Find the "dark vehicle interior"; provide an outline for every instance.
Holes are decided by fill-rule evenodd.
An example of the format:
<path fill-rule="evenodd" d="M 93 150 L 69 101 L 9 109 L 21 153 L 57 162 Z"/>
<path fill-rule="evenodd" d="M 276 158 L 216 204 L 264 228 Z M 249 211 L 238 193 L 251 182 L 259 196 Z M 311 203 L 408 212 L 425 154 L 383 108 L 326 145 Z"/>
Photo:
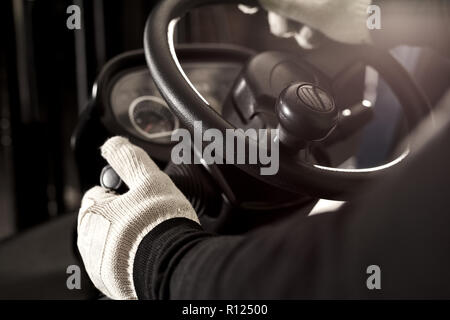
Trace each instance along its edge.
<path fill-rule="evenodd" d="M 121 135 L 144 149 L 171 178 L 192 204 L 204 228 L 220 234 L 240 234 L 291 215 L 308 215 L 335 210 L 345 202 L 351 201 L 364 184 L 387 175 L 409 155 L 403 140 L 445 99 L 450 83 L 450 63 L 432 50 L 407 46 L 396 47 L 390 51 L 342 44 L 324 38 L 315 50 L 301 49 L 294 39 L 282 39 L 271 34 L 264 9 L 245 14 L 234 0 L 226 4 L 215 1 L 165 1 L 166 5 L 153 11 L 156 1 L 134 0 L 74 0 L 8 0 L 0 2 L 0 20 L 3 43 L 0 56 L 0 299 L 98 299 L 102 297 L 86 275 L 82 277 L 82 290 L 66 290 L 67 266 L 74 265 L 83 266 L 76 244 L 76 221 L 81 199 L 85 192 L 105 178 L 107 162 L 100 156 L 99 148 L 109 137 Z M 171 151 L 175 144 L 169 137 L 178 128 L 194 129 L 194 121 L 202 121 L 205 128 L 216 128 L 222 131 L 231 128 L 281 128 L 280 171 L 274 176 L 259 176 L 260 165 L 230 165 L 174 165 L 171 161 Z M 333 96 L 336 106 L 335 118 L 327 121 L 314 118 L 299 129 L 279 114 L 283 112 L 298 117 L 289 104 L 289 85 L 297 82 L 314 83 L 324 88 Z M 67 8 L 74 4 L 82 8 L 82 28 L 77 31 L 66 28 Z M 295 138 L 302 135 L 311 143 L 303 150 Z M 176 16 L 182 16 L 175 26 L 171 22 Z M 169 36 L 173 36 L 174 57 Z M 336 129 L 330 133 L 329 127 L 336 125 Z M 179 71 L 178 62 L 186 77 Z M 289 135 L 298 129 L 295 137 Z"/>

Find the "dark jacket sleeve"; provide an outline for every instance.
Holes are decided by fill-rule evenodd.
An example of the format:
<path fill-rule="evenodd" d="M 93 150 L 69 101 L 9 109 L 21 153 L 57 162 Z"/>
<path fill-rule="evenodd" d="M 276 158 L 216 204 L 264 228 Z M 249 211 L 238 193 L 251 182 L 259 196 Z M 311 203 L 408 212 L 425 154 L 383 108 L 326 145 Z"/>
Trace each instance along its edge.
<path fill-rule="evenodd" d="M 187 299 L 346 298 L 450 298 L 450 154 L 448 143 L 450 135 L 450 124 L 438 137 L 429 142 L 419 154 L 415 155 L 408 165 L 367 190 L 361 198 L 340 212 L 308 217 L 297 217 L 239 236 L 218 236 L 207 233 L 196 224 L 186 219 L 172 219 L 160 225 L 147 235 L 138 248 L 134 266 L 134 280 L 139 299 Z M 367 286 L 367 268 L 372 265 L 380 266 L 381 274 L 381 290 L 369 290 Z"/>
<path fill-rule="evenodd" d="M 438 51 L 444 55 L 450 56 L 450 1 L 446 0 L 375 0 L 374 4 L 379 5 L 381 12 L 381 29 L 372 31 L 372 37 L 376 45 L 391 47 L 403 44 L 417 46 L 424 46 L 429 47 Z"/>

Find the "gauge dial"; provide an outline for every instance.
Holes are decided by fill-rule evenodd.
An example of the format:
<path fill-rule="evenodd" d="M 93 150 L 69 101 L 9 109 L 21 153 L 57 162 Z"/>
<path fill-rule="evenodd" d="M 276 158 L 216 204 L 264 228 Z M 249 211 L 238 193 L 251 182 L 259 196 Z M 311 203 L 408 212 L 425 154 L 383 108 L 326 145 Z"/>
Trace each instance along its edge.
<path fill-rule="evenodd" d="M 168 138 L 174 130 L 176 130 L 179 126 L 178 119 L 172 114 L 164 100 L 158 97 L 152 96 L 142 96 L 135 99 L 131 104 L 129 110 L 129 114 L 130 120 L 134 128 L 141 134 L 150 139 Z"/>

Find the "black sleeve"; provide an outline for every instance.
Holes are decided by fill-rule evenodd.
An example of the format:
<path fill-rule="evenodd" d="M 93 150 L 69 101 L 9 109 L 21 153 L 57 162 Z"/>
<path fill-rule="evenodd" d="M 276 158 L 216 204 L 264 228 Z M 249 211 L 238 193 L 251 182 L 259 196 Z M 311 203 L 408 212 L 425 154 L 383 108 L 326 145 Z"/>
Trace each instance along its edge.
<path fill-rule="evenodd" d="M 390 47 L 403 44 L 417 46 L 426 46 L 434 49 L 447 56 L 450 56 L 450 1 L 446 0 L 375 0 L 374 4 L 379 5 L 381 10 L 381 29 L 372 31 L 372 37 L 376 45 L 378 45 Z"/>
<path fill-rule="evenodd" d="M 428 143 L 422 151 L 412 159 L 409 165 L 368 190 L 353 206 L 344 208 L 341 212 L 309 217 L 296 217 L 241 236 L 217 236 L 206 233 L 197 225 L 189 220 L 179 219 L 170 220 L 160 225 L 147 235 L 139 247 L 134 268 L 134 279 L 139 299 L 229 299 L 358 298 L 450 298 L 450 152 L 448 146 L 450 134 L 450 125 L 447 125 L 442 135 Z M 381 268 L 381 290 L 368 290 L 366 282 L 368 278 L 367 269 L 372 264 Z"/>

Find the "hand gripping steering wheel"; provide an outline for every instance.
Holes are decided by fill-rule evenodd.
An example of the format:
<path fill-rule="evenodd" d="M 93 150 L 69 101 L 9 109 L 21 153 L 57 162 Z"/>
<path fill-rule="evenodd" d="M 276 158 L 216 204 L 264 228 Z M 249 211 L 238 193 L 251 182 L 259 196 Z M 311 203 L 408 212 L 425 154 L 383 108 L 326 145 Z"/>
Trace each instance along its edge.
<path fill-rule="evenodd" d="M 221 3 L 257 6 L 257 1 L 253 0 L 162 0 L 152 11 L 146 23 L 144 38 L 145 53 L 148 66 L 157 87 L 171 109 L 190 132 L 194 135 L 194 121 L 202 121 L 202 131 L 212 128 L 218 129 L 225 135 L 226 129 L 235 129 L 231 124 L 209 106 L 208 102 L 203 98 L 186 77 L 179 63 L 174 50 L 173 35 L 177 21 L 190 10 L 202 6 Z M 260 175 L 262 164 L 235 164 L 239 169 L 264 182 L 282 189 L 330 199 L 343 200 L 360 189 L 361 184 L 387 175 L 402 165 L 409 152 L 406 152 L 390 163 L 375 168 L 348 170 L 325 167 L 304 162 L 288 152 L 280 152 L 279 169 L 277 175 Z M 409 131 L 413 130 L 420 121 L 429 114 L 431 109 L 427 100 L 406 71 L 389 53 L 370 46 L 359 46 L 339 44 L 338 46 L 347 52 L 345 61 L 334 60 L 332 55 L 328 61 L 333 67 L 315 65 L 330 81 L 339 72 L 349 66 L 349 62 L 361 61 L 377 70 L 395 93 L 403 108 Z M 328 110 L 337 114 L 327 118 L 332 127 L 338 121 L 337 112 L 332 102 L 324 104 L 322 98 L 320 106 Z M 295 123 L 290 123 L 283 118 L 283 108 L 279 108 L 280 125 L 289 133 L 289 126 L 295 126 Z M 246 152 L 257 142 L 242 135 L 237 138 L 246 142 Z M 313 53 L 304 58 L 313 63 L 324 60 L 316 57 L 322 53 Z M 301 85 L 285 90 L 299 93 Z M 328 94 L 320 89 L 313 88 L 315 93 L 319 90 L 319 97 Z"/>

